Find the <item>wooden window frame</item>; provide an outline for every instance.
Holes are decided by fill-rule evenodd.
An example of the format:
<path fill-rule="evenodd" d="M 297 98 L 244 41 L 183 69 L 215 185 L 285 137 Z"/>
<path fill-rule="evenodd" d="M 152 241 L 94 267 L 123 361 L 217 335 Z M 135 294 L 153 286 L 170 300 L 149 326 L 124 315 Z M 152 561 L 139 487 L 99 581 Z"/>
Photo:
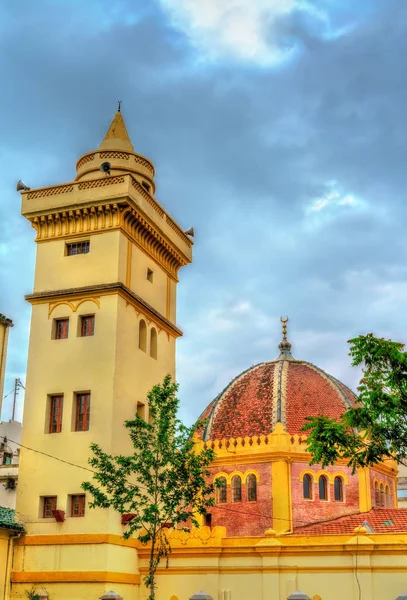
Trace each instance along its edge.
<path fill-rule="evenodd" d="M 319 500 L 325 502 L 329 501 L 328 492 L 328 480 L 326 476 L 324 475 L 319 476 L 318 484 Z M 326 497 L 321 497 L 321 484 L 323 485 L 324 495 Z"/>
<path fill-rule="evenodd" d="M 80 318 L 80 337 L 89 337 L 94 336 L 95 326 L 95 316 L 94 314 L 92 315 L 81 315 Z M 88 331 L 88 324 L 89 320 L 91 324 L 91 327 Z M 92 332 L 87 332 L 90 331 Z"/>
<path fill-rule="evenodd" d="M 344 481 L 342 477 L 338 476 L 337 475 L 334 479 L 334 501 L 337 502 L 344 502 Z M 337 495 L 337 481 L 339 485 L 339 492 Z"/>
<path fill-rule="evenodd" d="M 63 339 L 67 339 L 69 335 L 69 318 L 57 318 L 59 319 L 55 319 L 55 328 L 54 339 L 58 340 Z M 60 328 L 61 323 L 62 324 L 62 328 L 60 330 Z"/>
<path fill-rule="evenodd" d="M 71 505 L 70 516 L 76 518 L 84 517 L 85 515 L 86 494 L 75 494 L 71 496 Z M 74 514 L 75 510 L 75 504 L 77 501 L 79 509 L 79 514 Z"/>
<path fill-rule="evenodd" d="M 52 510 L 56 510 L 57 502 L 57 496 L 44 496 L 42 500 L 42 514 L 43 518 L 51 518 L 53 517 L 52 512 Z M 48 501 L 50 501 L 49 514 L 48 513 Z"/>
<path fill-rule="evenodd" d="M 303 498 L 306 500 L 313 500 L 313 480 L 311 475 L 309 474 L 305 474 L 303 478 Z M 307 497 L 306 492 L 306 482 L 308 482 L 308 490 L 309 494 Z"/>
<path fill-rule="evenodd" d="M 86 254 L 90 252 L 90 240 L 81 240 L 83 241 L 70 242 L 66 244 L 66 256 L 75 256 L 81 254 Z"/>
<path fill-rule="evenodd" d="M 61 433 L 62 429 L 63 408 L 64 398 L 63 394 L 50 395 L 49 423 L 49 433 Z M 55 420 L 55 431 L 53 431 L 53 424 Z M 57 417 L 54 420 L 54 414 Z"/>
<path fill-rule="evenodd" d="M 88 431 L 90 422 L 90 410 L 91 396 L 90 392 L 81 392 L 75 394 L 75 431 L 78 432 Z M 81 410 L 80 412 L 82 399 L 83 399 L 83 403 L 84 409 L 81 413 Z"/>

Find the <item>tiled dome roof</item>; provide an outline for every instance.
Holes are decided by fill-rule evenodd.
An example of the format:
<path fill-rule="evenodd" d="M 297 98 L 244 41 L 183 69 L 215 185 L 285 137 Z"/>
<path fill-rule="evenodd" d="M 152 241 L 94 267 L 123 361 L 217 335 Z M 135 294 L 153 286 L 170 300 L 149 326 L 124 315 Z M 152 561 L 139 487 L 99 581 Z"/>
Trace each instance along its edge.
<path fill-rule="evenodd" d="M 356 396 L 349 388 L 311 363 L 294 359 L 291 355 L 291 345 L 285 339 L 280 345 L 281 353 L 277 360 L 262 363 L 252 367 L 235 378 L 211 403 L 200 417 L 208 420 L 202 434 L 203 440 L 264 435 L 271 433 L 277 422 L 282 422 L 289 434 L 299 434 L 302 426 L 306 423 L 306 416 L 317 416 L 322 414 L 328 417 L 337 418 L 350 406 L 354 404 Z"/>

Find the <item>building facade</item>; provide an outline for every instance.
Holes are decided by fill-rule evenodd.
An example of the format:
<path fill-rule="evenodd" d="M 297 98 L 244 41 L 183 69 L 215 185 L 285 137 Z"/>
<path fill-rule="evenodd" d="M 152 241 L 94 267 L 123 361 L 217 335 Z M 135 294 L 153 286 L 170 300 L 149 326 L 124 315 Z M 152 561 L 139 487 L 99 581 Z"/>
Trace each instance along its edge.
<path fill-rule="evenodd" d="M 91 442 L 96 442 L 110 453 L 126 453 L 131 447 L 128 436 L 123 434 L 123 423 L 137 412 L 148 420 L 147 392 L 168 373 L 175 377 L 175 342 L 182 333 L 176 325 L 176 293 L 178 269 L 191 261 L 192 241 L 155 199 L 154 166 L 148 159 L 136 153 L 129 138 L 121 113 L 117 112 L 99 148 L 82 156 L 76 164 L 76 179 L 66 184 L 22 192 L 22 212 L 36 230 L 37 251 L 34 290 L 26 299 L 32 304 L 32 313 L 17 508 L 26 525 L 27 535 L 14 560 L 13 595 L 19 598 L 29 586 L 41 579 L 52 585 L 71 584 L 65 596 L 63 590 L 57 597 L 81 598 L 88 583 L 86 597 L 98 597 L 115 585 L 126 599 L 134 596 L 133 589 L 140 579 L 133 553 L 126 545 L 116 544 L 123 532 L 120 516 L 109 510 L 90 510 L 80 484 L 91 475 L 87 461 Z M 85 545 L 71 546 L 64 542 L 84 534 L 88 537 Z M 47 538 L 47 549 L 40 553 L 34 542 Z"/>
<path fill-rule="evenodd" d="M 57 600 L 97 599 L 113 587 L 126 600 L 144 600 L 148 596 L 141 579 L 147 572 L 148 549 L 134 539 L 124 540 L 120 515 L 109 509 L 90 509 L 80 484 L 92 476 L 88 463 L 89 447 L 94 441 L 110 454 L 125 454 L 132 449 L 122 424 L 136 413 L 148 420 L 147 392 L 168 373 L 175 377 L 175 343 L 182 333 L 176 324 L 176 291 L 179 269 L 192 261 L 192 241 L 155 199 L 154 167 L 148 159 L 135 152 L 120 112 L 116 114 L 100 147 L 78 159 L 75 179 L 67 184 L 22 191 L 22 212 L 36 230 L 37 254 L 34 289 L 27 299 L 32 304 L 32 314 L 17 505 L 17 513 L 24 523 L 25 533 L 14 545 L 11 599 L 23 599 L 29 590 L 39 587 Z M 327 469 L 311 465 L 301 428 L 307 415 L 339 416 L 356 398 L 343 384 L 311 364 L 294 358 L 285 331 L 278 358 L 253 367 L 237 377 L 203 412 L 208 421 L 195 444 L 212 446 L 217 454 L 209 477 L 221 480 L 214 507 L 198 529 L 189 533 L 174 529 L 168 532 L 173 548 L 169 569 L 159 568 L 157 600 L 184 600 L 201 588 L 218 600 L 284 600 L 299 587 L 315 600 L 358 600 L 358 584 L 368 600 L 392 600 L 403 591 L 402 575 L 407 568 L 407 519 L 397 507 L 396 466 L 391 461 L 353 474 L 343 462 Z"/>
<path fill-rule="evenodd" d="M 21 423 L 13 420 L 6 422 L 0 422 L 0 507 L 15 509 L 16 505 L 16 497 L 18 482 L 18 477 L 20 450 L 21 431 L 22 427 Z"/>

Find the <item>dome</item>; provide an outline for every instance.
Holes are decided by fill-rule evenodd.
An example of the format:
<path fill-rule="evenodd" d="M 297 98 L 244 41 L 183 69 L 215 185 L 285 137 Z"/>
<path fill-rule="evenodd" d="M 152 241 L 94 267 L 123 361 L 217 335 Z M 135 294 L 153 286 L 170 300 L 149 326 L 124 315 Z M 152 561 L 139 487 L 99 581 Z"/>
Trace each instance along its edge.
<path fill-rule="evenodd" d="M 355 394 L 344 384 L 311 363 L 294 359 L 291 354 L 291 344 L 286 340 L 285 336 L 280 345 L 280 355 L 276 360 L 255 365 L 239 375 L 211 402 L 200 418 L 208 419 L 202 434 L 203 440 L 265 435 L 273 431 L 277 423 L 281 422 L 290 434 L 301 434 L 301 429 L 306 422 L 306 417 L 322 415 L 332 418 L 339 418 L 356 400 Z"/>

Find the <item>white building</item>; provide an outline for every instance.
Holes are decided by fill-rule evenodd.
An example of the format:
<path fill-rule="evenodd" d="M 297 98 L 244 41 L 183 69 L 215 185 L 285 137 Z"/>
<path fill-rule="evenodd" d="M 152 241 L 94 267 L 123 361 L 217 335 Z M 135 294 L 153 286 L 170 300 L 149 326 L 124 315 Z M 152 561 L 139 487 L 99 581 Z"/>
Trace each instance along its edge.
<path fill-rule="evenodd" d="M 19 456 L 20 452 L 19 445 L 21 438 L 21 432 L 22 424 L 13 420 L 6 422 L 0 422 L 0 507 L 15 508 L 16 500 L 16 494 L 18 474 Z"/>

